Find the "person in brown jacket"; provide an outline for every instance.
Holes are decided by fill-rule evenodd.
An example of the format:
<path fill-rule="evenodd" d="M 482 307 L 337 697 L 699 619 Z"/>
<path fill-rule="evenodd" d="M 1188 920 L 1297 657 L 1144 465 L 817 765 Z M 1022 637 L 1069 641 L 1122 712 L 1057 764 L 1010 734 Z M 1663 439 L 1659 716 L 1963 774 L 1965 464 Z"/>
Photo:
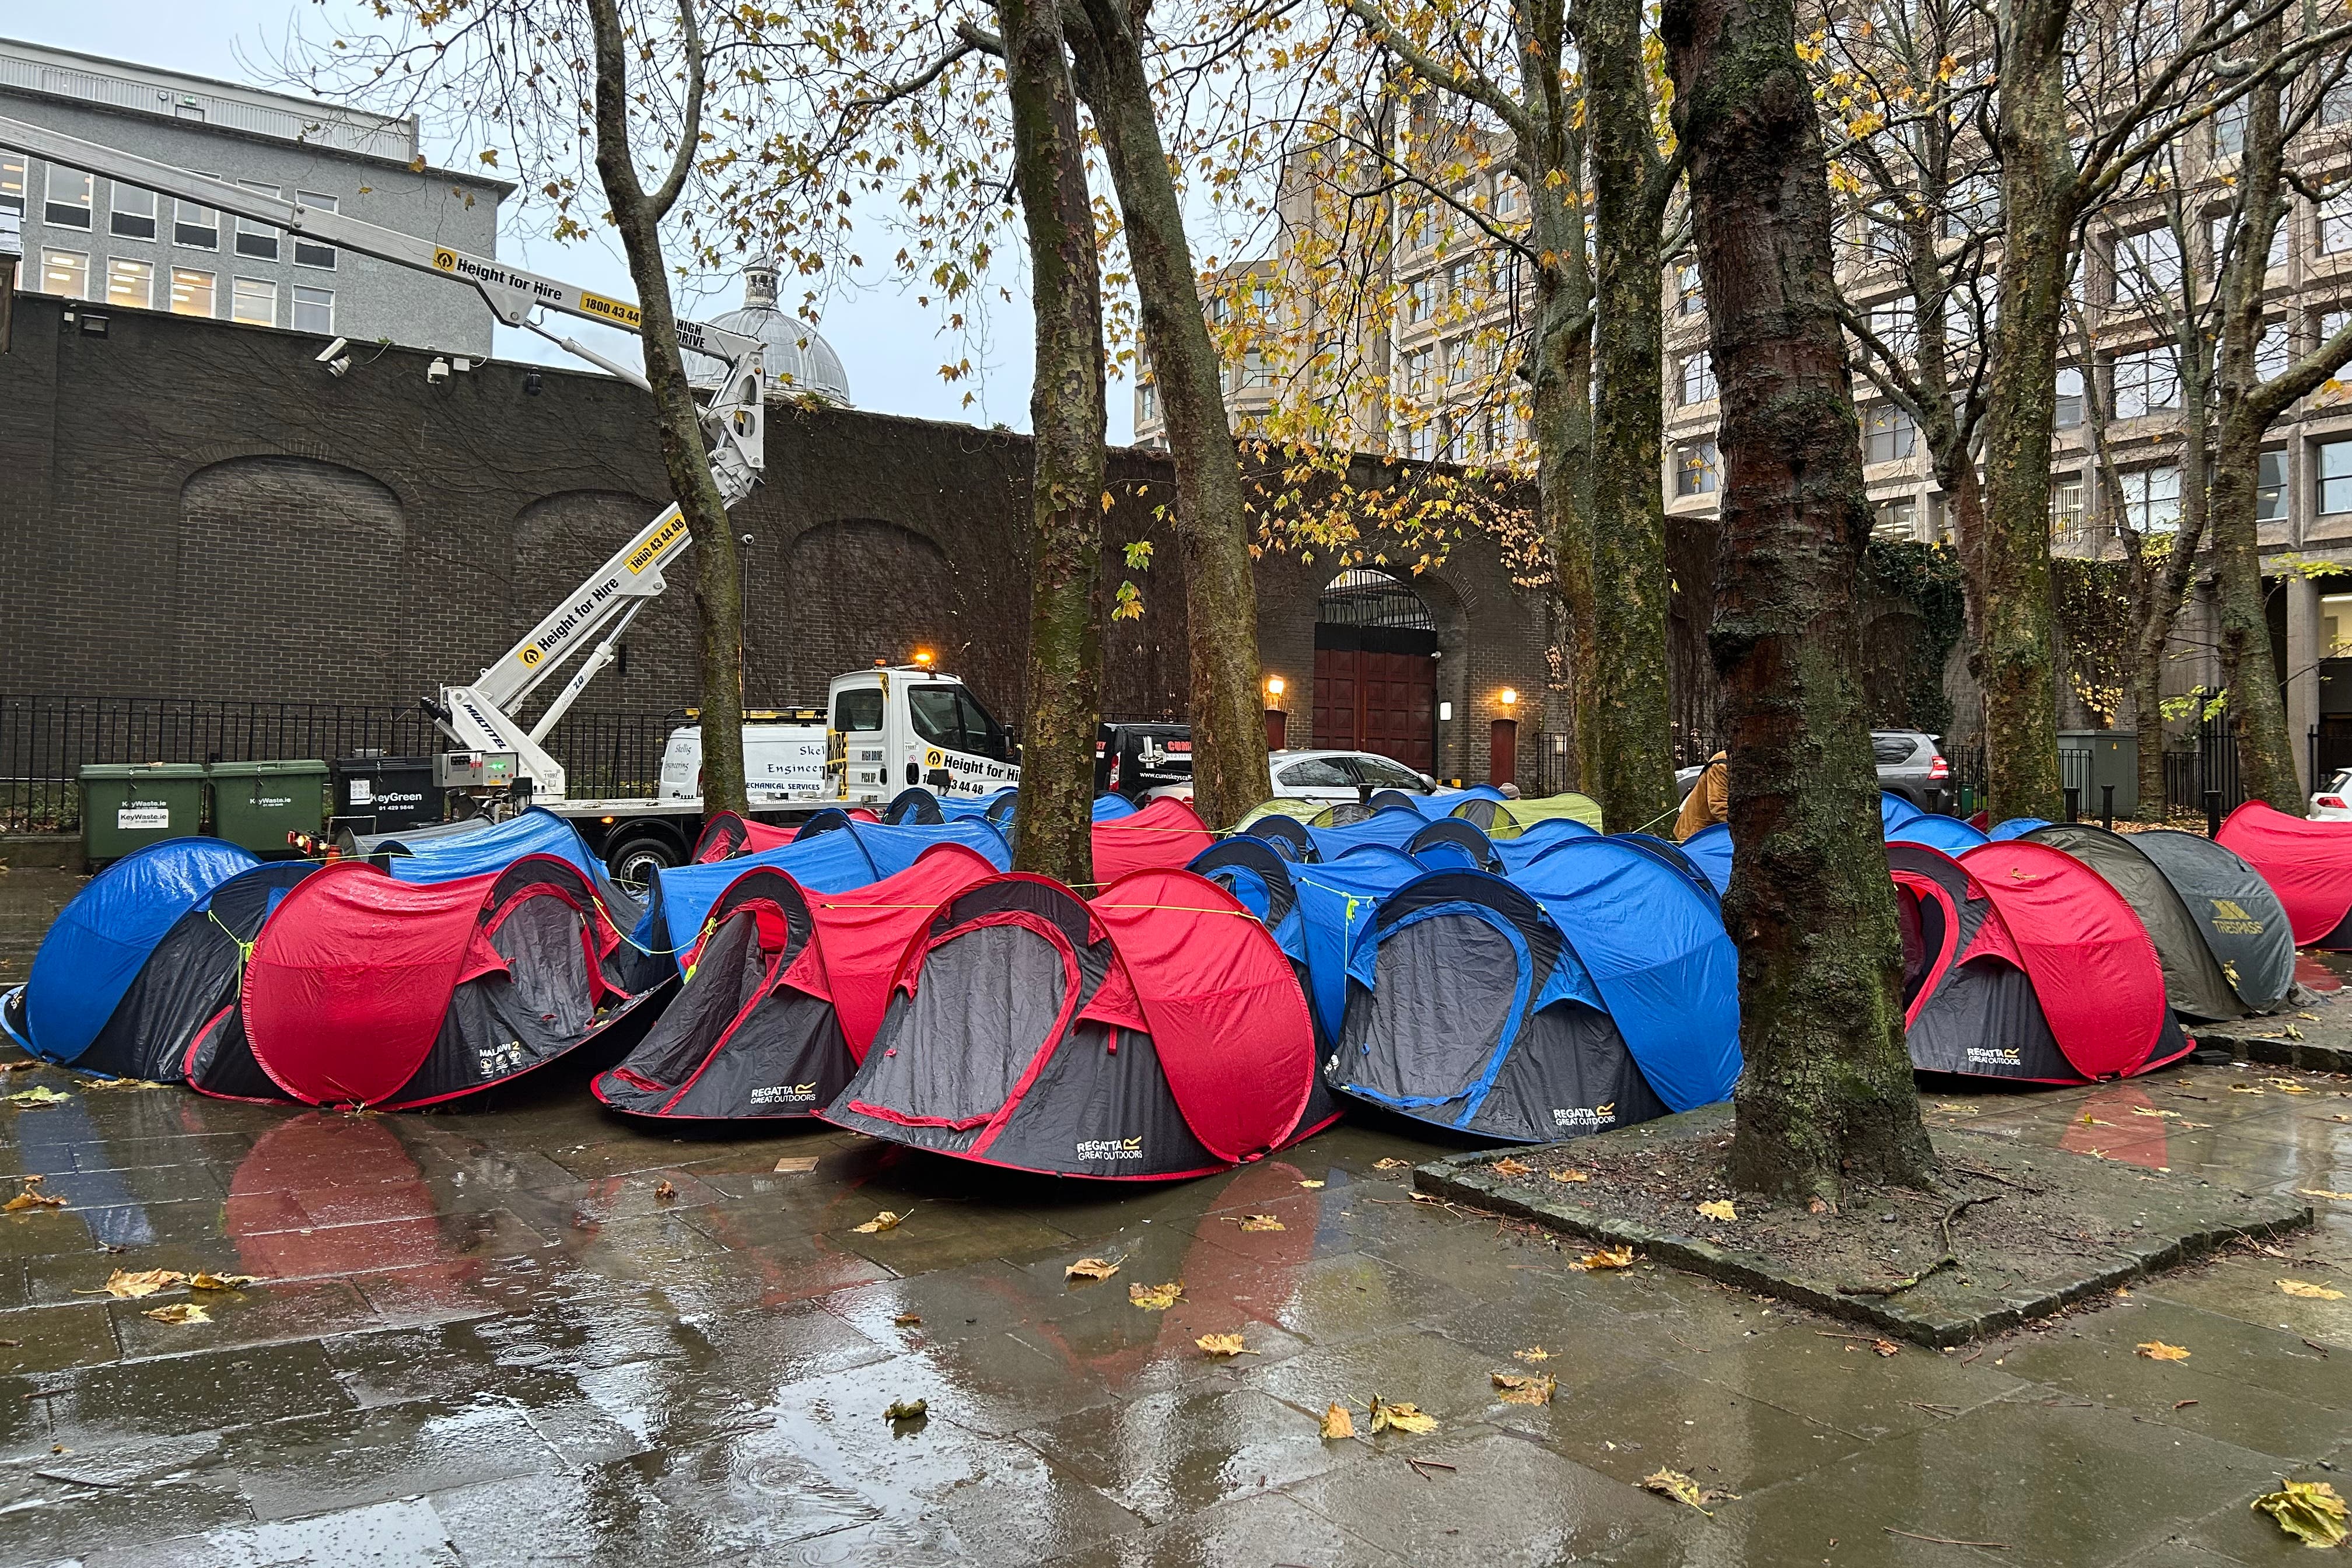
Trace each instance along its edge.
<path fill-rule="evenodd" d="M 1674 831 L 1677 842 L 1685 840 L 1705 827 L 1727 820 L 1727 763 L 1726 752 L 1719 751 L 1712 756 L 1685 798 Z"/>

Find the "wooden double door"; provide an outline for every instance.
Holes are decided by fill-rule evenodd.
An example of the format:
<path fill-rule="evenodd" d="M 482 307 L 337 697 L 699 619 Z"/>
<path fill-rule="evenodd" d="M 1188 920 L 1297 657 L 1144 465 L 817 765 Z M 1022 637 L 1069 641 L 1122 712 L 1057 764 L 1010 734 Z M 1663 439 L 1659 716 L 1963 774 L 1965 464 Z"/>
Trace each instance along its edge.
<path fill-rule="evenodd" d="M 1418 772 L 1435 773 L 1436 660 L 1431 654 L 1386 651 L 1362 647 L 1318 647 L 1315 653 L 1314 694 L 1314 744 L 1319 748 L 1360 750 L 1388 756 Z"/>

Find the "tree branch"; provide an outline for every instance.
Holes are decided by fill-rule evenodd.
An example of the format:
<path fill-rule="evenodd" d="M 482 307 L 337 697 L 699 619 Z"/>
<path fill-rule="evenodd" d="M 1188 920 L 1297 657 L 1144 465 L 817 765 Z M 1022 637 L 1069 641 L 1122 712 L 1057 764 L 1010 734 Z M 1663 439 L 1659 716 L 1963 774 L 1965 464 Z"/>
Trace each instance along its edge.
<path fill-rule="evenodd" d="M 703 42 L 691 0 L 677 0 L 686 57 L 687 80 L 679 143 L 672 165 L 661 184 L 646 198 L 656 218 L 666 216 L 676 204 L 695 164 L 700 143 L 700 121 L 707 85 L 707 71 Z"/>
<path fill-rule="evenodd" d="M 1539 139 L 1537 126 L 1524 108 L 1492 85 L 1466 71 L 1444 66 L 1409 38 L 1369 0 L 1347 0 L 1347 10 L 1373 34 L 1380 46 L 1433 85 L 1489 110 L 1502 119 L 1517 137 L 1532 143 Z"/>

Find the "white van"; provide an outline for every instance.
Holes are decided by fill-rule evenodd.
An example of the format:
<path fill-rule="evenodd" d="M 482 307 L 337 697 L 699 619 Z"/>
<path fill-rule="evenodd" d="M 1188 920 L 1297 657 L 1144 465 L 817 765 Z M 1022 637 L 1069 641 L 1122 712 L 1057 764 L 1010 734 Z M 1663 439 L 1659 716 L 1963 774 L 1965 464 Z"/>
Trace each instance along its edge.
<path fill-rule="evenodd" d="M 753 806 L 835 802 L 882 804 L 909 785 L 922 784 L 942 796 L 981 796 L 1018 783 L 1019 770 L 1010 736 L 958 678 L 919 666 L 877 667 L 836 677 L 829 685 L 824 724 L 747 724 L 743 730 L 747 793 Z M 701 749 L 698 725 L 672 731 L 661 763 L 660 795 L 666 799 L 692 799 L 701 795 Z"/>

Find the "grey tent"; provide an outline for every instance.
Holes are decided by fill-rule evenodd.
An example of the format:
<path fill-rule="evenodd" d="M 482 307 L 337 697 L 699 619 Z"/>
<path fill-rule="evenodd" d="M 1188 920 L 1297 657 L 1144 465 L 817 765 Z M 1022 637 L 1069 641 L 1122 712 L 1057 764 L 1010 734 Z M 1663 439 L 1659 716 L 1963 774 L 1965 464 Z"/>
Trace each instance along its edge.
<path fill-rule="evenodd" d="M 2024 841 L 2046 844 L 2087 865 L 2125 898 L 2147 931 L 2161 964 L 2167 1002 L 2172 1012 L 2192 1018 L 2216 1020 L 2239 1017 L 2252 1010 L 2238 992 L 2208 941 L 2188 897 L 2165 869 L 2140 847 L 2139 841 L 2153 835 L 2124 836 L 2087 823 L 2049 825 L 2021 836 Z"/>
<path fill-rule="evenodd" d="M 2295 949 L 2289 917 L 2276 892 L 2260 872 L 2230 848 L 2200 835 L 2173 830 L 2157 830 L 2132 835 L 2129 841 L 2166 873 L 2192 915 L 2199 933 L 2247 1010 L 2266 1013 L 2284 1003 L 2294 984 Z"/>

